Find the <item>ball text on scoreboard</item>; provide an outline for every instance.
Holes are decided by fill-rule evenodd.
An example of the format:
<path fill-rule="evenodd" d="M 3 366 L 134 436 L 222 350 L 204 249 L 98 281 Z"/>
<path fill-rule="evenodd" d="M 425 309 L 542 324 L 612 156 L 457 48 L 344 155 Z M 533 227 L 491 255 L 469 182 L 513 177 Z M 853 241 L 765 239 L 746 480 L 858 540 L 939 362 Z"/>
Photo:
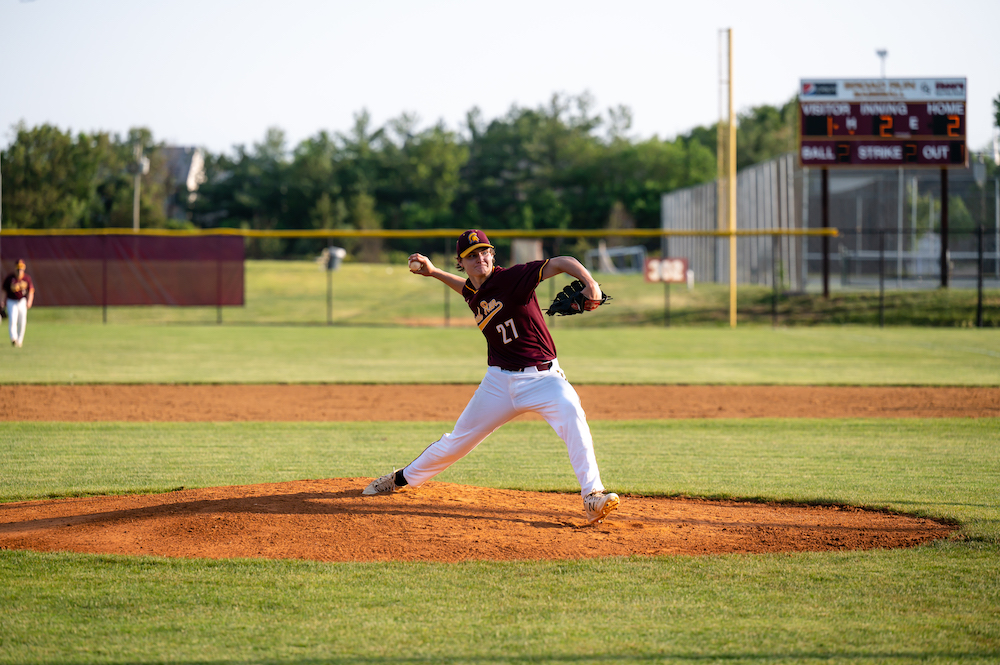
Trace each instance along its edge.
<path fill-rule="evenodd" d="M 799 102 L 799 161 L 802 166 L 821 167 L 965 167 L 968 163 L 966 143 L 966 78 L 915 79 L 804 79 L 800 81 Z"/>

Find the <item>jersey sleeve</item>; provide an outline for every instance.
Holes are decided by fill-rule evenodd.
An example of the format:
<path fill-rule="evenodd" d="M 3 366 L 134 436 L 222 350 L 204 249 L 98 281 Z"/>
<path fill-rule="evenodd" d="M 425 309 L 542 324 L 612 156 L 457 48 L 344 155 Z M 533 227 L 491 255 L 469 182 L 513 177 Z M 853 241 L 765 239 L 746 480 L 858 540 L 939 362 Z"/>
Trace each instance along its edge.
<path fill-rule="evenodd" d="M 514 266 L 505 271 L 511 273 L 512 286 L 511 290 L 515 300 L 521 304 L 528 304 L 535 290 L 542 280 L 542 273 L 546 264 L 548 263 L 548 259 L 544 259 Z"/>

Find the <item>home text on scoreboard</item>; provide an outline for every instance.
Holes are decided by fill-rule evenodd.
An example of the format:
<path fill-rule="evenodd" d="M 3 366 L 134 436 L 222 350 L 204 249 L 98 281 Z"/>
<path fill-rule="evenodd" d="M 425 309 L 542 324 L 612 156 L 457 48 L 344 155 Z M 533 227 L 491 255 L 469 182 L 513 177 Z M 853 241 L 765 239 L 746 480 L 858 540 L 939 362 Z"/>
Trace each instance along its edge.
<path fill-rule="evenodd" d="M 799 108 L 799 161 L 802 166 L 815 167 L 966 167 L 968 163 L 966 143 L 966 78 L 943 79 L 804 79 L 800 81 Z"/>

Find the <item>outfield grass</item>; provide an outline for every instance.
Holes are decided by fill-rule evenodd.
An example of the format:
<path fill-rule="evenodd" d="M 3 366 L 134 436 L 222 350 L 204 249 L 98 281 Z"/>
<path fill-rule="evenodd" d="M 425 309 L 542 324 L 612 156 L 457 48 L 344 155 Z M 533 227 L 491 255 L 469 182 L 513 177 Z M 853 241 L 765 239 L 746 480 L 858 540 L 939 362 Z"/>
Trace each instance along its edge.
<path fill-rule="evenodd" d="M 474 328 L 443 328 L 101 324 L 61 324 L 31 320 L 24 348 L 0 347 L 0 383 L 118 383 L 157 382 L 180 383 L 245 382 L 381 383 L 412 382 L 479 383 L 485 368 L 485 346 L 480 332 Z M 826 327 L 792 328 L 748 327 L 739 329 L 630 327 L 603 329 L 569 329 L 557 327 L 553 333 L 564 369 L 572 381 L 582 383 L 861 385 L 1000 385 L 1000 334 L 984 329 Z"/>
<path fill-rule="evenodd" d="M 326 325 L 329 314 L 336 325 L 385 325 L 440 324 L 447 318 L 453 322 L 470 320 L 468 308 L 459 296 L 435 280 L 411 275 L 404 265 L 347 263 L 330 275 L 331 312 L 327 303 L 328 275 L 310 261 L 251 261 L 245 261 L 245 306 L 221 308 L 223 324 L 288 325 Z M 771 325 L 774 314 L 781 325 L 849 324 L 875 326 L 879 324 L 879 293 L 869 288 L 845 289 L 834 279 L 832 298 L 826 299 L 817 293 L 777 294 L 768 286 L 740 285 L 737 295 L 740 324 Z M 597 274 L 602 286 L 615 300 L 596 315 L 557 318 L 555 326 L 569 328 L 610 327 L 626 325 L 663 325 L 668 311 L 664 284 L 645 282 L 642 274 Z M 977 293 L 969 288 L 893 290 L 889 281 L 884 299 L 885 324 L 952 327 L 975 326 Z M 680 284 L 670 286 L 669 313 L 671 325 L 688 326 L 729 327 L 729 284 L 703 283 L 690 290 Z M 220 312 L 214 307 L 108 307 L 106 314 L 108 323 L 216 323 Z M 101 323 L 106 313 L 99 307 L 37 307 L 28 318 L 42 322 L 79 323 Z M 984 294 L 984 325 L 994 328 L 1000 326 L 1000 289 L 987 289 Z M 571 278 L 562 274 L 540 285 L 537 296 L 546 305 Z M 437 256 L 437 265 L 455 271 L 449 262 Z"/>
<path fill-rule="evenodd" d="M 213 561 L 1 551 L 0 560 L 0 663 L 235 663 L 405 663 L 704 663 L 990 663 L 1000 661 L 1000 512 L 994 483 L 1000 472 L 997 419 L 806 421 L 802 420 L 593 422 L 605 481 L 618 491 L 850 502 L 956 519 L 963 524 L 958 538 L 908 550 L 776 555 L 628 558 L 577 561 L 440 564 L 330 564 L 288 561 Z M 450 423 L 227 423 L 221 424 L 17 423 L 0 433 L 1 499 L 99 492 L 126 492 L 316 477 L 369 475 L 411 457 Z M 515 421 L 440 478 L 495 487 L 574 490 L 563 445 L 543 423 Z"/>
<path fill-rule="evenodd" d="M 484 344 L 462 299 L 435 280 L 417 277 L 400 267 L 349 263 L 332 274 L 334 326 L 326 325 L 326 274 L 307 261 L 247 261 L 245 308 L 224 307 L 220 326 L 215 308 L 111 307 L 104 325 L 99 308 L 33 308 L 24 349 L 0 348 L 0 383 L 187 382 L 479 382 L 483 373 Z M 1000 385 L 1000 338 L 993 329 L 849 326 L 777 327 L 743 324 L 735 331 L 721 325 L 688 326 L 636 325 L 662 317 L 663 284 L 647 284 L 637 275 L 602 275 L 605 287 L 617 297 L 612 305 L 585 316 L 547 318 L 560 352 L 560 361 L 573 381 L 587 383 L 693 383 L 944 385 Z M 677 286 L 670 300 L 679 310 L 725 312 L 726 289 L 719 285 L 699 285 L 693 292 Z M 563 274 L 541 285 L 538 298 L 546 302 L 568 279 Z M 741 289 L 747 307 L 755 307 L 769 298 L 766 290 Z M 939 310 L 956 294 L 935 293 Z M 443 328 L 446 298 L 451 326 Z"/>

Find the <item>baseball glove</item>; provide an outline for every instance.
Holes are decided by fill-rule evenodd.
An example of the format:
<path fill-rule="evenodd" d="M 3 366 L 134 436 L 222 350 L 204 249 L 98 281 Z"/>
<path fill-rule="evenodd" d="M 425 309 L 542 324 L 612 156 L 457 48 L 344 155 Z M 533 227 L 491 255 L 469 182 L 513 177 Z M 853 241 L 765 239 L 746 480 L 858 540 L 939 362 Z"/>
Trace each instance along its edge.
<path fill-rule="evenodd" d="M 580 280 L 575 280 L 561 291 L 554 299 L 546 312 L 548 316 L 559 315 L 572 315 L 579 314 L 585 311 L 592 311 L 613 298 L 602 292 L 602 299 L 588 299 L 583 293 L 585 286 Z"/>

